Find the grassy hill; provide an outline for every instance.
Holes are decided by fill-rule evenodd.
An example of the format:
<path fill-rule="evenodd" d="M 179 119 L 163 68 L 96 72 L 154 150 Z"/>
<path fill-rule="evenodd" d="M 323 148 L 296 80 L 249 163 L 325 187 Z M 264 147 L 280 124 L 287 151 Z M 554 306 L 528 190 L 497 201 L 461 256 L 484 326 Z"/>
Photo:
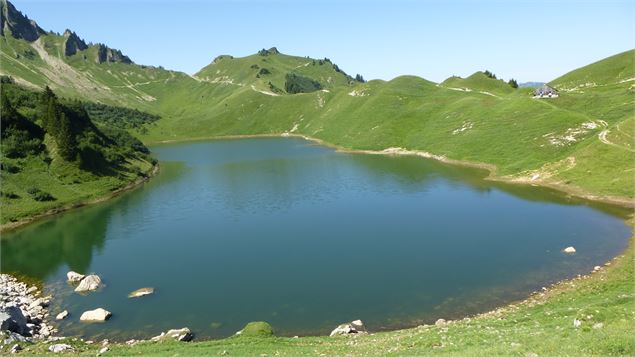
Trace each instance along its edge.
<path fill-rule="evenodd" d="M 213 83 L 223 83 L 238 86 L 246 86 L 270 95 L 278 95 L 286 93 L 285 84 L 288 74 L 293 74 L 314 80 L 320 84 L 322 89 L 328 89 L 338 86 L 345 86 L 354 82 L 353 78 L 345 73 L 329 59 L 314 59 L 306 57 L 299 57 L 282 54 L 275 47 L 267 50 L 263 49 L 256 54 L 238 59 L 228 55 L 217 56 L 213 62 L 194 75 L 195 78 Z"/>
<path fill-rule="evenodd" d="M 581 90 L 585 88 L 618 84 L 617 85 L 626 83 L 630 86 L 635 84 L 635 67 L 633 64 L 633 58 L 635 58 L 635 50 L 629 50 L 572 71 L 550 82 L 549 84 L 561 90 Z"/>
<path fill-rule="evenodd" d="M 463 78 L 455 76 L 451 77 L 440 83 L 440 86 L 457 90 L 470 91 L 475 91 L 483 94 L 498 95 L 504 95 L 512 93 L 515 89 L 501 79 L 497 79 L 487 75 L 485 72 L 479 71 L 466 78 Z"/>

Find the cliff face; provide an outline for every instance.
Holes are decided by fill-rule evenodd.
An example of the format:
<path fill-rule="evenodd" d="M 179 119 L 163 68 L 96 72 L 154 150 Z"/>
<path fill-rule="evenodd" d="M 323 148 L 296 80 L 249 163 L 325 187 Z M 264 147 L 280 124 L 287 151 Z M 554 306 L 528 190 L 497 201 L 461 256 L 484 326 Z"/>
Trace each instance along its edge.
<path fill-rule="evenodd" d="M 37 25 L 35 21 L 29 19 L 15 8 L 11 3 L 6 0 L 0 0 L 0 35 L 4 36 L 9 35 L 15 38 L 22 39 L 31 42 L 36 41 L 45 31 Z"/>
<path fill-rule="evenodd" d="M 131 59 L 123 54 L 120 50 L 112 49 L 102 44 L 97 44 L 97 55 L 95 59 L 96 63 L 110 63 L 119 62 L 129 64 L 133 63 Z"/>
<path fill-rule="evenodd" d="M 80 38 L 78 37 L 76 33 L 71 31 L 67 29 L 64 34 L 65 39 L 64 46 L 64 52 L 66 56 L 71 56 L 75 54 L 79 51 L 84 50 L 88 48 L 87 44 Z"/>

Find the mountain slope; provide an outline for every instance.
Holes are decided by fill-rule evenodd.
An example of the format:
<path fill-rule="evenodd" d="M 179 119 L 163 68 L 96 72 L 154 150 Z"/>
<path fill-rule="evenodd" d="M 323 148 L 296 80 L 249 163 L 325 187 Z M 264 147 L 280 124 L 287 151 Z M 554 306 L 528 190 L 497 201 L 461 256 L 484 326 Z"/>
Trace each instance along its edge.
<path fill-rule="evenodd" d="M 352 84 L 354 80 L 328 59 L 313 59 L 306 57 L 289 56 L 281 53 L 274 47 L 268 50 L 263 49 L 256 54 L 238 59 L 227 55 L 219 56 L 210 64 L 199 71 L 194 76 L 199 79 L 213 83 L 225 83 L 240 86 L 250 86 L 256 90 L 272 95 L 277 95 L 286 92 L 285 87 L 286 78 L 288 74 L 296 74 L 316 81 L 325 89 Z"/>
<path fill-rule="evenodd" d="M 587 87 L 593 87 L 603 85 L 630 83 L 630 85 L 635 84 L 635 67 L 633 63 L 635 56 L 635 50 L 629 50 L 604 59 L 572 71 L 550 82 L 549 84 L 561 90 L 570 90 Z"/>
<path fill-rule="evenodd" d="M 531 99 L 531 89 L 514 89 L 506 83 L 479 72 L 465 78 L 451 78 L 438 85 L 417 77 L 404 76 L 388 81 L 375 80 L 365 83 L 354 81 L 329 61 L 284 55 L 274 48 L 241 58 L 220 56 L 192 77 L 183 73 L 118 61 L 96 61 L 96 46 L 83 48 L 83 41 L 68 30 L 63 36 L 44 34 L 32 42 L 10 36 L 2 36 L 2 73 L 12 76 L 19 84 L 41 87 L 50 85 L 63 96 L 138 109 L 160 115 L 161 119 L 126 128 L 148 143 L 169 140 L 183 140 L 227 135 L 296 134 L 312 137 L 347 148 L 381 150 L 394 147 L 425 151 L 452 159 L 491 164 L 497 167 L 496 175 L 505 179 L 536 184 L 553 185 L 576 194 L 620 198 L 633 197 L 634 190 L 630 174 L 632 147 L 628 145 L 611 145 L 612 140 L 626 142 L 624 130 L 632 120 L 633 92 L 625 78 L 633 67 L 633 50 L 572 72 L 554 81 L 555 84 L 605 77 L 608 84 L 571 91 L 563 89 L 559 98 L 544 100 Z M 295 82 L 288 86 L 290 75 Z M 612 166 L 603 162 L 610 158 Z"/>

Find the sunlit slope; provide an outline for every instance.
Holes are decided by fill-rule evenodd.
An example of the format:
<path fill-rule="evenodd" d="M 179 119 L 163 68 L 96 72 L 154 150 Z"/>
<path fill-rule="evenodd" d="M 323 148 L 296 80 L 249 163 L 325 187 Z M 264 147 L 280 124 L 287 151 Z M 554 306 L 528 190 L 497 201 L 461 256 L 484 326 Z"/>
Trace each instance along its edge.
<path fill-rule="evenodd" d="M 440 86 L 451 89 L 458 90 L 479 92 L 483 94 L 496 95 L 504 95 L 509 94 L 515 91 L 511 86 L 502 80 L 488 77 L 484 72 L 478 71 L 466 78 L 464 78 L 453 76 L 440 83 Z"/>
<path fill-rule="evenodd" d="M 415 76 L 402 76 L 389 81 L 376 80 L 364 83 L 353 80 L 330 61 L 285 55 L 272 48 L 244 58 L 221 56 L 194 76 L 158 68 L 119 62 L 98 63 L 94 61 L 96 47 L 89 47 L 70 56 L 63 54 L 64 35 L 45 34 L 33 43 L 7 36 L 2 37 L 2 73 L 10 75 L 18 82 L 31 87 L 49 85 L 62 95 L 136 108 L 160 115 L 161 119 L 134 133 L 147 143 L 229 135 L 274 134 L 292 133 L 314 137 L 346 148 L 381 150 L 392 147 L 425 151 L 450 158 L 497 165 L 497 175 L 524 182 L 559 184 L 572 190 L 606 196 L 633 197 L 632 168 L 633 149 L 627 134 L 633 119 L 633 51 L 625 52 L 571 72 L 551 82 L 561 91 L 558 99 L 532 99 L 531 90 L 511 88 L 507 83 L 478 72 L 464 79 L 453 77 L 438 85 Z M 284 91 L 287 73 L 293 73 L 320 83 L 322 88 L 309 93 L 290 94 Z"/>
<path fill-rule="evenodd" d="M 630 85 L 635 84 L 635 66 L 634 62 L 635 56 L 635 50 L 629 50 L 596 62 L 572 71 L 550 82 L 550 84 L 561 90 L 568 90 L 607 85 L 628 83 Z"/>
<path fill-rule="evenodd" d="M 324 89 L 330 89 L 337 86 L 344 86 L 353 82 L 353 78 L 348 75 L 329 59 L 316 59 L 286 55 L 281 53 L 275 47 L 268 50 L 261 50 L 256 54 L 238 59 L 228 55 L 219 56 L 210 64 L 194 75 L 198 79 L 214 83 L 222 83 L 248 87 L 272 95 L 285 93 L 285 78 L 287 74 L 292 73 L 307 77 L 319 82 Z"/>

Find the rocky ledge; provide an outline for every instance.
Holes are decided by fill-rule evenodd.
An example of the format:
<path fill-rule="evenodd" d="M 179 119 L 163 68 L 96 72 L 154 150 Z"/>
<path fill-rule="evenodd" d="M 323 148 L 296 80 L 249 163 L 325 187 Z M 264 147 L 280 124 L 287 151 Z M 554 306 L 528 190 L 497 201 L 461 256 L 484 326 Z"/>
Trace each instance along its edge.
<path fill-rule="evenodd" d="M 51 297 L 41 297 L 39 289 L 35 286 L 29 286 L 6 274 L 0 274 L 0 343 L 3 347 L 16 342 L 32 342 L 36 340 L 54 339 L 53 335 L 57 332 L 55 328 L 48 323 L 49 313 L 47 309 Z"/>

